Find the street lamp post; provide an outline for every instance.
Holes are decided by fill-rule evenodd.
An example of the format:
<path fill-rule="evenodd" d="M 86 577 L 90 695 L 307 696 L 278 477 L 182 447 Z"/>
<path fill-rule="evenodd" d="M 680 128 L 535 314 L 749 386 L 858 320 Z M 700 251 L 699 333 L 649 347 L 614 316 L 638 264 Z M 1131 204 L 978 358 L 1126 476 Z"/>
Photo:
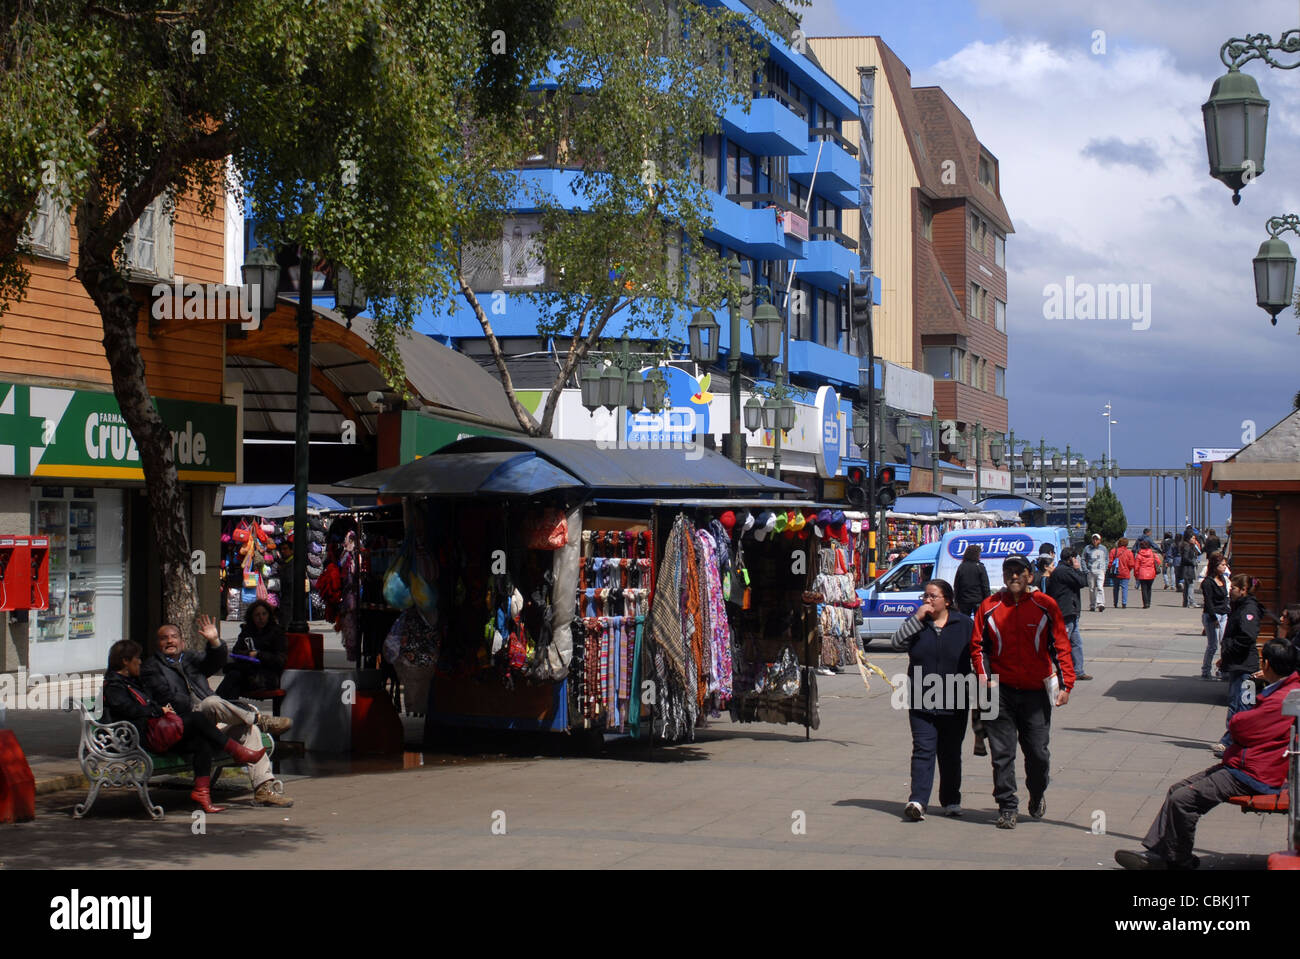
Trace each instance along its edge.
<path fill-rule="evenodd" d="M 931 464 L 932 480 L 932 492 L 939 494 L 938 466 L 939 426 L 937 407 L 932 409 L 932 418 L 931 422 L 932 430 Z"/>

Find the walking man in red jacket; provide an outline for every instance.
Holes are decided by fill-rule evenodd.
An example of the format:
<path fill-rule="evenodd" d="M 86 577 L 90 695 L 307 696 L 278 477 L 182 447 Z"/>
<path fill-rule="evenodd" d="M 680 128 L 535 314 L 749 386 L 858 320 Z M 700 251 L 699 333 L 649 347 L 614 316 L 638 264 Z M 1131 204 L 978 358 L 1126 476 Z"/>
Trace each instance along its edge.
<path fill-rule="evenodd" d="M 994 794 L 999 810 L 996 826 L 1005 829 L 1015 828 L 1019 803 L 1014 769 L 1017 739 L 1025 751 L 1025 776 L 1030 798 L 1029 811 L 1034 818 L 1042 818 L 1046 813 L 1045 792 L 1049 779 L 1049 742 L 1051 709 L 1066 704 L 1076 679 L 1069 640 L 1058 604 L 1043 592 L 1030 590 L 1031 568 L 1027 557 L 1011 556 L 1003 562 L 1004 589 L 984 600 L 976 613 L 971 645 L 972 662 L 981 683 L 990 682 L 990 698 L 997 711 L 984 721 L 993 766 Z"/>
<path fill-rule="evenodd" d="M 1171 786 L 1164 803 L 1143 841 L 1143 851 L 1117 850 L 1114 859 L 1126 869 L 1195 869 L 1199 859 L 1192 854 L 1196 826 L 1201 815 L 1235 795 L 1277 794 L 1282 791 L 1288 776 L 1287 751 L 1294 717 L 1281 715 L 1282 703 L 1289 693 L 1300 688 L 1295 651 L 1287 641 L 1274 639 L 1263 646 L 1263 678 L 1266 685 L 1255 706 L 1235 713 L 1228 724 L 1232 742 L 1220 763 Z"/>

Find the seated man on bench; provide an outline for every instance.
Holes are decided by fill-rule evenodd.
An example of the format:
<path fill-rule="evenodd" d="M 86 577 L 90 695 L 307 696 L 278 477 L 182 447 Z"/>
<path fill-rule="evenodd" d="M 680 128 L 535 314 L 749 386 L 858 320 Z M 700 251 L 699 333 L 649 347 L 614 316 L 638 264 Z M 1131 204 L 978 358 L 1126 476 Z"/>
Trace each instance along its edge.
<path fill-rule="evenodd" d="M 227 648 L 220 638 L 218 627 L 210 617 L 201 614 L 195 621 L 198 632 L 208 644 L 201 655 L 185 651 L 179 628 L 168 623 L 158 630 L 155 651 L 141 668 L 140 679 L 154 701 L 162 705 L 169 705 L 183 717 L 192 712 L 202 713 L 217 723 L 226 725 L 229 734 L 252 750 L 262 745 L 260 726 L 274 735 L 284 731 L 289 721 L 259 713 L 244 705 L 226 700 L 212 692 L 208 679 L 227 663 Z M 293 800 L 274 792 L 271 761 L 264 756 L 249 769 L 254 789 L 254 803 L 258 805 L 291 806 Z"/>
<path fill-rule="evenodd" d="M 1171 786 L 1162 808 L 1143 840 L 1143 851 L 1118 850 L 1114 859 L 1126 869 L 1195 869 L 1199 860 L 1192 854 L 1196 826 L 1200 816 L 1234 796 L 1276 794 L 1283 790 L 1288 778 L 1288 751 L 1293 717 L 1281 715 L 1282 702 L 1291 691 L 1300 689 L 1295 650 L 1288 641 L 1275 639 L 1264 645 L 1262 654 L 1265 687 L 1253 708 L 1244 709 L 1233 716 L 1228 724 L 1231 740 L 1221 763 Z"/>

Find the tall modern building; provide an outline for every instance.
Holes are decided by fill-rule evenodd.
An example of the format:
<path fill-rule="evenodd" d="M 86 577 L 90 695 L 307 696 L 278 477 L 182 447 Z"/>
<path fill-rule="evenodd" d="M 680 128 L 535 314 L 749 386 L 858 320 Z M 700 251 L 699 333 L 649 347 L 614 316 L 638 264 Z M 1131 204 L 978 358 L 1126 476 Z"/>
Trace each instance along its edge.
<path fill-rule="evenodd" d="M 864 166 L 862 216 L 849 232 L 872 251 L 872 272 L 880 279 L 882 291 L 876 335 L 877 351 L 884 358 L 933 377 L 933 403 L 940 421 L 951 420 L 967 440 L 966 467 L 975 467 L 973 441 L 977 424 L 988 434 L 1008 430 L 1005 239 L 1014 229 L 1001 198 L 997 158 L 977 137 L 969 120 L 940 87 L 912 87 L 910 71 L 878 36 L 813 38 L 810 43 L 831 76 L 856 94 L 863 123 L 850 125 L 852 135 L 866 135 L 875 150 L 869 170 Z M 927 409 L 919 417 L 895 416 L 889 424 L 900 433 L 921 432 L 926 459 L 935 447 Z M 981 488 L 1007 490 L 1009 474 L 990 467 L 987 435 L 983 438 Z M 941 482 L 956 489 L 972 484 L 973 478 L 947 474 Z M 953 460 L 956 450 L 940 447 L 940 459 Z M 916 476 L 912 489 L 928 483 L 928 473 Z"/>

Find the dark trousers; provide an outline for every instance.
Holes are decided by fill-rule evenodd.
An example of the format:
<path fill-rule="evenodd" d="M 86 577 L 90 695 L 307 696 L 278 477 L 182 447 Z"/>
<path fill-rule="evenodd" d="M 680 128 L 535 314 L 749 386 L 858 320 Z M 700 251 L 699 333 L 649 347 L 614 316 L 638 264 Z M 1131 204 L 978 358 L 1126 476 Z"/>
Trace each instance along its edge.
<path fill-rule="evenodd" d="M 181 716 L 185 727 L 182 737 L 169 752 L 192 753 L 192 762 L 195 778 L 208 777 L 211 773 L 213 753 L 223 750 L 228 740 L 227 735 L 220 731 L 209 717 L 200 713 L 194 712 Z"/>
<path fill-rule="evenodd" d="M 981 601 L 977 601 L 972 603 L 962 603 L 960 602 L 957 604 L 960 612 L 964 615 L 969 616 L 973 616 L 978 609 Z"/>
<path fill-rule="evenodd" d="M 938 762 L 940 783 L 939 798 L 941 806 L 959 805 L 961 800 L 961 749 L 967 723 L 967 713 L 964 709 L 947 716 L 912 709 L 909 713 L 913 744 L 911 764 L 911 789 L 909 801 L 928 806 L 932 790 L 936 757 Z"/>
<path fill-rule="evenodd" d="M 1232 796 L 1255 794 L 1255 790 L 1235 778 L 1224 765 L 1216 765 L 1185 779 L 1171 786 L 1162 807 L 1143 840 L 1143 845 L 1153 853 L 1170 861 L 1182 863 L 1192 855 L 1196 825 L 1202 815 Z"/>
<path fill-rule="evenodd" d="M 1022 690 L 999 684 L 998 716 L 984 721 L 993 769 L 994 788 L 993 795 L 999 809 L 1018 810 L 1018 800 L 1015 773 L 1016 746 L 1018 742 L 1025 755 L 1025 777 L 1031 800 L 1042 795 L 1048 786 L 1050 761 L 1049 744 L 1051 706 L 1045 688 Z"/>
<path fill-rule="evenodd" d="M 1152 588 L 1154 580 L 1147 580 L 1139 579 L 1138 581 L 1140 586 L 1143 605 L 1144 607 L 1149 607 L 1151 603 Z"/>

